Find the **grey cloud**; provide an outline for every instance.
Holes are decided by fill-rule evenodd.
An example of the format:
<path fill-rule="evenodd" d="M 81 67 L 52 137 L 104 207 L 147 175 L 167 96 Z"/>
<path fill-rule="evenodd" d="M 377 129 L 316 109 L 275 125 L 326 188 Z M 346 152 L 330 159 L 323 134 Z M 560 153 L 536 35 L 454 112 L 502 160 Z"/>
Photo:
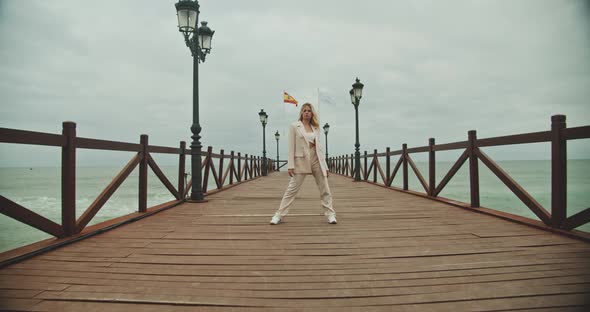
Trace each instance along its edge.
<path fill-rule="evenodd" d="M 330 122 L 330 152 L 335 154 L 352 153 L 354 141 L 354 110 L 347 93 L 357 75 L 365 85 L 365 93 L 360 108 L 361 148 L 371 151 L 376 148 L 425 145 L 429 136 L 441 143 L 466 139 L 468 129 L 477 129 L 480 137 L 549 130 L 551 114 L 566 113 L 569 126 L 587 125 L 590 109 L 588 104 L 590 79 L 590 9 L 587 1 L 368 1 L 362 4 L 357 1 L 211 1 L 201 0 L 201 16 L 215 31 L 212 53 L 200 67 L 200 111 L 203 145 L 261 155 L 261 126 L 256 113 L 262 108 L 268 111 L 267 150 L 275 150 L 273 133 L 278 130 L 282 135 L 297 114 L 295 109 L 282 103 L 282 90 L 288 91 L 300 101 L 317 102 L 317 88 L 333 99 L 333 103 L 321 102 L 321 123 Z M 26 2 L 9 0 L 0 2 L 0 91 L 2 95 L 0 126 L 58 133 L 63 120 L 75 120 L 81 136 L 136 142 L 142 133 L 148 133 L 152 144 L 174 146 L 181 140 L 190 141 L 190 125 L 192 121 L 192 59 L 176 26 L 174 1 L 98 1 L 86 3 L 84 11 L 92 14 L 82 14 L 76 1 Z M 531 145 L 530 152 L 516 147 L 494 151 L 498 158 L 546 157 L 546 145 Z M 1 165 L 38 161 L 33 157 L 26 159 L 11 151 L 13 145 L 0 145 Z M 571 144 L 568 156 L 587 159 L 590 155 L 588 144 Z M 281 154 L 286 155 L 286 143 L 281 138 Z M 94 153 L 83 160 L 92 163 Z"/>

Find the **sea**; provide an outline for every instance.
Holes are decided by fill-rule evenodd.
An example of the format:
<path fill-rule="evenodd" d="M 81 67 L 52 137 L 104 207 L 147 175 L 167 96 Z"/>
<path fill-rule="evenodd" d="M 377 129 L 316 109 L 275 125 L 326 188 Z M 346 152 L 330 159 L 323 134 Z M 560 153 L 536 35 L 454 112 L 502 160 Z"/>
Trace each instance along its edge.
<path fill-rule="evenodd" d="M 0 195 L 5 197 L 59 224 L 61 220 L 61 167 L 0 167 Z M 551 210 L 550 180 L 551 174 L 551 163 L 547 160 L 511 160 L 496 162 L 547 210 Z M 531 218 L 538 219 L 481 161 L 479 166 L 480 188 L 480 205 L 486 207 Z M 77 169 L 76 194 L 76 216 L 79 217 L 119 172 L 123 166 L 80 167 Z M 567 160 L 567 191 L 568 217 L 590 207 L 590 159 Z M 88 225 L 94 224 L 137 211 L 139 175 L 136 168 Z M 4 215 L 0 215 L 0 252 L 6 251 L 52 237 L 52 236 Z M 439 196 L 465 202 L 470 202 L 468 162 L 466 162 L 444 189 Z M 148 208 L 175 199 L 172 195 L 148 168 Z M 441 181 L 454 162 L 441 161 L 436 163 L 437 183 Z M 160 166 L 173 185 L 177 185 L 178 173 L 177 166 Z M 409 188 L 416 191 L 425 192 L 409 166 Z M 428 162 L 416 162 L 417 167 L 428 181 Z M 401 167 L 393 182 L 393 186 L 402 187 Z M 581 231 L 590 232 L 590 223 L 576 228 Z M 208 186 L 209 190 L 216 187 L 211 176 Z"/>

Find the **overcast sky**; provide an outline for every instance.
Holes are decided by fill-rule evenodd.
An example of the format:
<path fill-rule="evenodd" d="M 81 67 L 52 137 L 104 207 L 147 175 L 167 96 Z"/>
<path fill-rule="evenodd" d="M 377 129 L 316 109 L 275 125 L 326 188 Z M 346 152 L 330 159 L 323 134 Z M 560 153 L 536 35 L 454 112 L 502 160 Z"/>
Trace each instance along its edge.
<path fill-rule="evenodd" d="M 366 85 L 359 109 L 361 150 L 400 149 L 403 142 L 411 146 L 424 146 L 432 136 L 440 143 L 466 140 L 468 130 L 477 129 L 479 138 L 549 130 L 551 114 L 566 114 L 568 126 L 590 125 L 590 1 L 511 1 L 374 1 L 314 0 L 280 1 L 273 0 L 229 1 L 200 0 L 202 18 L 215 32 L 212 51 L 200 68 L 200 110 L 203 146 L 262 155 L 262 128 L 257 114 L 262 109 L 268 112 L 267 147 L 269 157 L 276 155 L 275 131 L 279 130 L 281 153 L 285 157 L 287 126 L 297 118 L 298 108 L 282 102 L 282 91 L 287 91 L 302 103 L 308 101 L 317 104 L 320 91 L 320 123 L 330 123 L 329 144 L 330 155 L 354 152 L 354 109 L 347 94 L 356 76 Z M 175 1 L 81 1 L 0 0 L 0 127 L 60 133 L 62 120 L 76 121 L 78 136 L 138 143 L 140 134 L 148 134 L 152 145 L 178 146 L 180 140 L 190 141 L 192 117 L 192 58 L 177 27 Z M 0 166 L 59 165 L 59 148 L 0 144 Z M 497 159 L 548 159 L 551 146 L 545 144 L 487 149 Z M 589 140 L 568 143 L 569 158 L 590 158 Z M 111 157 L 96 152 L 80 158 L 80 165 L 107 163 Z"/>

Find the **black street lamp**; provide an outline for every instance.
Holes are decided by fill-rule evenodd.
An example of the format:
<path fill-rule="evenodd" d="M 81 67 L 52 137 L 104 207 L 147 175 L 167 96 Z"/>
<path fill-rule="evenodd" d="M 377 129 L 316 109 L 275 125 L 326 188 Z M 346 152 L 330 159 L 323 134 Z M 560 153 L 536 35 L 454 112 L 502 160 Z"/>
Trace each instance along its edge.
<path fill-rule="evenodd" d="M 199 121 L 198 63 L 205 61 L 206 55 L 210 53 L 211 47 L 211 42 L 214 32 L 207 26 L 207 22 L 203 21 L 202 26 L 197 29 L 199 13 L 200 13 L 198 1 L 182 0 L 175 4 L 177 10 L 178 24 L 179 31 L 183 33 L 186 44 L 189 48 L 193 57 L 193 122 L 191 128 L 192 135 L 191 152 L 191 164 L 192 186 L 190 201 L 204 201 L 204 196 L 202 190 L 202 175 L 201 152 L 202 146 L 200 140 L 201 127 Z"/>
<path fill-rule="evenodd" d="M 277 151 L 276 170 L 279 171 L 279 141 L 280 135 L 277 129 L 277 133 L 276 131 L 275 136 L 277 144 Z"/>
<path fill-rule="evenodd" d="M 262 109 L 259 113 L 260 120 L 262 124 L 263 128 L 263 148 L 262 169 L 262 174 L 263 176 L 267 176 L 268 172 L 266 155 L 265 142 L 265 127 L 267 123 L 268 115 Z"/>
<path fill-rule="evenodd" d="M 325 137 L 326 145 L 325 143 L 326 149 L 326 156 L 325 158 L 327 163 L 328 159 L 328 137 L 329 127 L 330 127 L 328 123 L 327 123 L 323 126 L 324 134 L 325 132 Z"/>
<path fill-rule="evenodd" d="M 356 130 L 355 156 L 355 164 L 354 181 L 361 181 L 360 172 L 360 154 L 359 147 L 360 149 L 359 136 L 359 130 L 358 111 L 358 107 L 360 103 L 360 100 L 362 96 L 362 90 L 364 86 L 357 77 L 355 82 L 352 86 L 353 88 L 349 92 L 351 97 L 351 101 L 354 106 L 355 110 Z"/>

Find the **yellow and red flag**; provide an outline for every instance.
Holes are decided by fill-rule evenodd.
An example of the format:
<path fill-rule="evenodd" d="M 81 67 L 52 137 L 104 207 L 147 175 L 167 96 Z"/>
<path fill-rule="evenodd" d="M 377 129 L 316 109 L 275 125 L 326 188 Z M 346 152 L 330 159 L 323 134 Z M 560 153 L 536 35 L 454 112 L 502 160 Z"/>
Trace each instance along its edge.
<path fill-rule="evenodd" d="M 284 99 L 284 103 L 286 103 L 295 104 L 297 108 L 298 103 L 293 97 L 286 92 L 284 90 L 284 96 L 283 94 Z"/>

